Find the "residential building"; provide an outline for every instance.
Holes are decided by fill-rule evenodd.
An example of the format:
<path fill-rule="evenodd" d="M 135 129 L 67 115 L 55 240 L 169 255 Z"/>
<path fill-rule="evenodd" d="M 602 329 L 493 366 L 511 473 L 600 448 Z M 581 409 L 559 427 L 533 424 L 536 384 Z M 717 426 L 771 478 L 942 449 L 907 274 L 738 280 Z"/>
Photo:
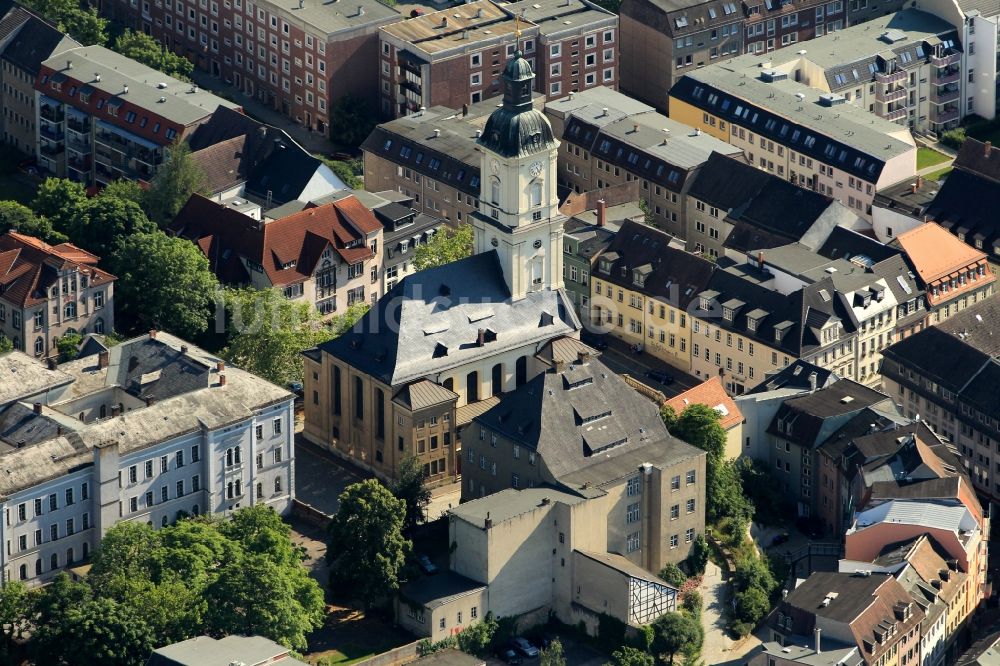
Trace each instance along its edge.
<path fill-rule="evenodd" d="M 944 184 L 918 176 L 910 180 L 888 186 L 876 192 L 873 202 L 872 225 L 875 237 L 882 243 L 891 243 L 897 235 L 922 225 L 928 217 L 927 211 Z"/>
<path fill-rule="evenodd" d="M 458 112 L 444 107 L 435 107 L 378 125 L 361 146 L 364 156 L 364 188 L 369 191 L 396 191 L 412 199 L 414 208 L 419 212 L 443 218 L 455 225 L 469 221 L 472 213 L 478 210 L 481 184 L 480 159 L 477 143 L 486 119 L 496 108 L 495 104 L 483 103 Z"/>
<path fill-rule="evenodd" d="M 620 469 L 629 477 L 610 493 L 598 488 L 576 492 L 549 487 L 504 490 L 460 505 L 449 512 L 449 543 L 457 544 L 450 552 L 450 571 L 421 579 L 402 588 L 397 606 L 397 621 L 412 633 L 437 641 L 483 619 L 489 612 L 495 617 L 517 617 L 526 625 L 546 622 L 551 615 L 568 624 L 583 626 L 590 635 L 597 635 L 602 616 L 610 616 L 631 627 L 644 625 L 677 608 L 678 591 L 633 561 L 635 557 L 619 534 L 624 517 L 642 511 L 642 506 L 654 508 L 659 469 L 651 466 L 648 477 L 641 466 Z"/>
<path fill-rule="evenodd" d="M 431 485 L 455 480 L 459 472 L 455 426 L 479 403 L 521 386 L 543 370 L 535 355 L 542 344 L 559 337 L 577 338 L 581 326 L 563 289 L 562 270 L 564 216 L 557 211 L 556 178 L 558 144 L 544 115 L 532 106 L 533 73 L 526 59 L 517 54 L 504 69 L 504 100 L 487 121 L 478 142 L 484 179 L 479 188 L 479 210 L 472 214 L 474 256 L 407 276 L 388 292 L 352 330 L 305 354 L 305 438 L 383 477 L 392 479 L 402 458 L 416 454 L 424 461 Z"/>
<path fill-rule="evenodd" d="M 5 580 L 21 580 L 32 585 L 50 581 L 65 567 L 87 558 L 110 528 L 122 520 L 144 522 L 158 529 L 186 515 L 210 514 L 224 516 L 244 505 L 263 503 L 284 514 L 290 511 L 294 494 L 293 394 L 234 367 L 178 338 L 152 330 L 148 334 L 52 369 L 16 351 L 0 356 L 0 375 L 19 377 L 18 382 L 4 381 L 0 394 L 0 457 L 9 473 L 2 482 L 4 520 L 0 533 L 4 545 L 0 557 Z"/>
<path fill-rule="evenodd" d="M 217 639 L 207 636 L 201 636 L 182 641 L 154 650 L 145 666 L 230 666 L 234 663 L 239 663 L 245 666 L 304 666 L 305 663 L 293 657 L 290 649 L 260 636 L 239 636 L 233 635 Z"/>
<path fill-rule="evenodd" d="M 1000 635 L 993 631 L 977 641 L 967 650 L 959 656 L 956 662 L 956 666 L 997 666 L 1000 662 Z"/>
<path fill-rule="evenodd" d="M 725 457 L 732 459 L 738 458 L 743 451 L 743 416 L 734 400 L 727 393 L 718 377 L 712 377 L 666 401 L 665 405 L 669 405 L 678 416 L 690 405 L 704 405 L 710 407 L 720 414 L 720 424 L 726 434 Z"/>
<path fill-rule="evenodd" d="M 313 201 L 345 189 L 346 185 L 329 167 L 298 144 L 284 130 L 264 124 L 228 107 L 219 107 L 206 122 L 200 125 L 188 140 L 192 159 L 203 171 L 210 198 L 223 204 L 236 199 L 251 199 L 265 210 L 294 201 Z"/>
<path fill-rule="evenodd" d="M 1000 231 L 994 218 L 984 212 L 1000 200 L 1000 148 L 969 138 L 963 144 L 953 164 L 953 170 L 942 184 L 921 217 L 900 225 L 900 233 L 919 226 L 926 221 L 934 221 L 969 245 L 988 254 L 993 265 L 1000 263 Z"/>
<path fill-rule="evenodd" d="M 940 323 L 968 307 L 993 295 L 995 290 L 995 277 L 984 253 L 963 241 L 964 233 L 957 237 L 938 224 L 927 223 L 897 236 L 893 244 L 902 249 L 917 275 L 927 303 L 927 323 Z"/>
<path fill-rule="evenodd" d="M 12 342 L 15 349 L 40 358 L 56 355 L 58 339 L 67 334 L 110 333 L 114 328 L 114 285 L 116 277 L 96 266 L 101 259 L 69 243 L 52 246 L 36 238 L 11 231 L 0 237 L 0 334 Z"/>
<path fill-rule="evenodd" d="M 621 227 L 607 249 L 598 258 L 596 271 L 591 274 L 591 324 L 632 346 L 639 345 L 645 352 L 686 372 L 691 369 L 692 329 L 689 321 L 691 305 L 709 282 L 715 268 L 712 263 L 702 258 L 671 246 L 671 237 L 663 232 L 643 224 L 627 221 Z"/>
<path fill-rule="evenodd" d="M 322 205 L 310 204 L 298 212 L 276 219 L 257 219 L 195 193 L 176 216 L 170 228 L 172 233 L 195 242 L 209 260 L 212 270 L 223 284 L 252 286 L 258 289 L 279 288 L 286 298 L 313 303 L 322 314 L 341 313 L 354 303 L 374 303 L 381 294 L 382 225 L 372 212 L 353 196 Z"/>
<path fill-rule="evenodd" d="M 830 436 L 869 408 L 890 415 L 894 409 L 891 399 L 887 396 L 850 380 L 841 380 L 826 388 L 785 399 L 767 428 L 768 453 L 761 458 L 773 472 L 776 484 L 782 489 L 789 501 L 795 504 L 798 516 L 813 517 L 818 515 L 817 505 L 824 506 L 817 498 L 822 495 L 820 488 L 826 483 L 822 476 L 830 471 L 817 451 Z M 839 523 L 823 526 L 837 533 Z"/>
<path fill-rule="evenodd" d="M 724 255 L 727 248 L 739 254 L 794 243 L 817 250 L 836 226 L 854 227 L 860 224 L 858 216 L 831 198 L 795 184 L 748 164 L 744 161 L 713 152 L 695 176 L 684 197 L 684 218 L 686 222 L 682 235 L 688 244 L 688 249 L 715 258 Z"/>
<path fill-rule="evenodd" d="M 3 132 L 3 143 L 25 153 L 34 154 L 37 142 L 36 133 L 35 86 L 42 62 L 57 54 L 81 45 L 47 21 L 21 6 L 13 3 L 5 3 L 0 9 L 0 105 L 3 109 L 0 126 Z"/>
<path fill-rule="evenodd" d="M 836 199 L 864 219 L 871 220 L 870 207 L 876 190 L 915 176 L 916 148 L 908 128 L 885 119 L 846 101 L 846 97 L 817 89 L 794 80 L 784 69 L 769 68 L 770 56 L 747 55 L 686 73 L 670 91 L 670 116 L 743 149 L 749 162 L 777 175 Z M 800 55 L 786 69 L 807 65 Z"/>
<path fill-rule="evenodd" d="M 637 183 L 639 196 L 649 209 L 650 223 L 675 236 L 685 237 L 685 195 L 701 166 L 714 152 L 740 158 L 741 151 L 716 138 L 675 121 L 620 93 L 606 88 L 594 88 L 548 102 L 544 109 L 561 139 L 559 183 L 565 192 L 601 191 L 625 183 Z"/>
<path fill-rule="evenodd" d="M 43 62 L 35 86 L 38 166 L 41 171 L 88 185 L 109 183 L 117 179 L 149 181 L 165 158 L 165 148 L 190 136 L 199 124 L 207 121 L 219 106 L 240 109 L 237 105 L 100 46 L 88 46 L 69 49 Z"/>
<path fill-rule="evenodd" d="M 844 3 L 811 0 L 799 3 L 759 2 L 755 0 L 739 3 L 713 0 L 705 1 L 624 0 L 621 9 L 623 48 L 622 87 L 629 94 L 662 109 L 666 109 L 668 92 L 675 82 L 687 72 L 742 53 L 762 53 L 841 30 L 848 24 Z"/>
<path fill-rule="evenodd" d="M 618 16 L 587 0 L 543 0 L 536 2 L 495 3 L 488 0 L 476 0 L 456 10 L 453 6 L 380 28 L 380 60 L 381 112 L 384 118 L 394 118 L 436 106 L 459 108 L 495 97 L 502 93 L 500 75 L 503 63 L 520 49 L 536 73 L 535 90 L 542 95 L 554 97 L 570 92 L 599 86 L 618 87 Z"/>
<path fill-rule="evenodd" d="M 100 13 L 122 25 L 149 34 L 168 49 L 191 60 L 197 68 L 321 135 L 330 136 L 331 108 L 347 95 L 374 113 L 377 106 L 377 92 L 370 82 L 378 66 L 378 27 L 403 19 L 395 9 L 377 0 L 359 0 L 347 6 L 318 0 L 304 0 L 300 3 L 280 3 L 269 0 L 225 0 L 196 5 L 179 0 L 130 2 L 123 0 L 101 0 Z"/>
<path fill-rule="evenodd" d="M 405 199 L 401 202 L 382 200 L 386 203 L 372 207 L 372 212 L 383 227 L 382 245 L 383 249 L 380 293 L 387 293 L 403 278 L 415 272 L 411 254 L 421 243 L 426 244 L 438 233 L 447 233 L 445 222 L 440 218 L 417 212 L 412 206 L 412 199 Z"/>
<path fill-rule="evenodd" d="M 897 579 L 891 576 L 860 573 L 818 572 L 813 574 L 786 596 L 768 618 L 767 629 L 773 640 L 764 643 L 763 648 L 750 663 L 754 666 L 763 666 L 767 664 L 835 664 L 901 666 L 920 659 L 920 628 L 926 614 Z"/>
<path fill-rule="evenodd" d="M 921 418 L 941 437 L 955 446 L 976 490 L 986 497 L 1000 497 L 1000 474 L 996 465 L 995 442 L 1000 441 L 1000 429 L 996 423 L 1000 408 L 996 401 L 996 387 L 1000 369 L 997 359 L 1000 350 L 993 341 L 993 332 L 1000 318 L 1000 311 L 995 298 L 990 298 L 966 309 L 942 323 L 930 326 L 884 349 L 881 372 L 886 393 L 899 403 L 901 409 L 911 418 Z"/>

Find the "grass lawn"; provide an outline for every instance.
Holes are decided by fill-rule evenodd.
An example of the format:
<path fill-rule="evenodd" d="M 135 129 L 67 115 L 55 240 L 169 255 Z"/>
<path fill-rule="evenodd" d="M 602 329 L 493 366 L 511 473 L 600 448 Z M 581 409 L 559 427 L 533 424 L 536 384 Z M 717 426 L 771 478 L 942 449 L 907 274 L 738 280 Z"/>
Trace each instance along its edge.
<path fill-rule="evenodd" d="M 334 605 L 328 608 L 328 615 L 326 625 L 308 637 L 310 652 L 305 655 L 305 662 L 326 666 L 347 666 L 402 645 L 412 642 L 415 638 L 402 630 L 394 628 L 379 618 L 367 616 L 356 610 Z"/>
<path fill-rule="evenodd" d="M 949 157 L 942 153 L 926 147 L 919 147 L 917 155 L 917 169 L 919 170 L 939 164 L 947 161 Z"/>
<path fill-rule="evenodd" d="M 953 167 L 949 166 L 943 169 L 927 174 L 925 177 L 926 180 L 931 181 L 941 181 L 945 179 L 952 170 Z"/>
<path fill-rule="evenodd" d="M 5 147 L 0 153 L 0 200 L 15 200 L 27 205 L 34 197 L 34 187 L 28 184 L 29 180 L 26 176 L 19 174 L 17 168 L 18 164 L 28 156 L 9 147 Z"/>

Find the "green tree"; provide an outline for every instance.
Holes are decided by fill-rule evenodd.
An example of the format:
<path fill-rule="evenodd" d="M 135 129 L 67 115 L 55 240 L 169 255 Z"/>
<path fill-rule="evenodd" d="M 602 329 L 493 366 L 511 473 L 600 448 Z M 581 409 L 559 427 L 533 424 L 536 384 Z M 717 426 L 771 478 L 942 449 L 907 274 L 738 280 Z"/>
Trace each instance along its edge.
<path fill-rule="evenodd" d="M 101 196 L 90 200 L 84 214 L 69 232 L 73 242 L 99 257 L 109 257 L 130 237 L 136 234 L 148 234 L 158 230 L 156 225 L 150 221 L 140 206 L 133 201 L 107 196 Z"/>
<path fill-rule="evenodd" d="M 99 193 L 99 197 L 105 197 L 118 199 L 135 203 L 142 206 L 144 202 L 145 191 L 137 181 L 126 179 L 117 179 L 105 186 Z"/>
<path fill-rule="evenodd" d="M 40 14 L 84 45 L 105 45 L 108 37 L 107 33 L 108 21 L 100 16 L 94 7 L 89 5 L 84 5 L 74 0 L 25 0 L 24 5 Z"/>
<path fill-rule="evenodd" d="M 10 651 L 14 644 L 15 640 L 22 640 L 30 627 L 29 620 L 33 612 L 34 601 L 37 593 L 28 589 L 21 581 L 10 581 L 0 588 L 0 658 L 10 658 Z"/>
<path fill-rule="evenodd" d="M 190 338 L 207 330 L 211 308 L 218 285 L 207 259 L 198 247 L 186 240 L 169 236 L 159 231 L 152 233 L 134 235 L 124 240 L 121 246 L 113 253 L 109 262 L 110 268 L 120 278 L 116 287 L 116 302 L 120 305 L 119 320 L 124 322 L 126 329 L 138 330 L 144 327 L 166 327 L 181 337 Z"/>
<path fill-rule="evenodd" d="M 484 620 L 466 627 L 457 636 L 458 648 L 465 653 L 481 657 L 485 657 L 490 651 L 497 628 L 497 623 L 493 618 L 491 613 L 488 613 Z"/>
<path fill-rule="evenodd" d="M 700 641 L 703 634 L 701 625 L 698 621 L 686 614 L 675 612 L 670 612 L 663 615 L 653 623 L 654 635 L 652 648 L 655 654 L 659 655 L 671 664 L 678 653 L 688 655 L 691 650 L 700 648 Z"/>
<path fill-rule="evenodd" d="M 720 460 L 725 456 L 726 434 L 720 423 L 721 415 L 712 407 L 702 404 L 689 404 L 677 418 L 672 434 L 695 446 L 707 452 L 712 459 Z"/>
<path fill-rule="evenodd" d="M 370 307 L 366 302 L 358 302 L 351 305 L 341 314 L 329 320 L 328 324 L 332 333 L 332 337 L 338 337 L 353 328 L 362 317 L 369 311 Z"/>
<path fill-rule="evenodd" d="M 364 185 L 362 177 L 363 173 L 363 165 L 362 161 L 358 159 L 344 160 L 337 160 L 331 159 L 319 154 L 313 155 L 321 160 L 325 165 L 331 169 L 334 173 L 348 188 L 357 190 L 362 189 Z"/>
<path fill-rule="evenodd" d="M 677 588 L 682 587 L 689 577 L 674 563 L 668 563 L 658 574 L 659 577 L 670 585 Z"/>
<path fill-rule="evenodd" d="M 331 140 L 352 148 L 360 145 L 371 133 L 377 122 L 377 115 L 366 100 L 353 95 L 344 95 L 330 107 L 330 126 L 332 131 Z"/>
<path fill-rule="evenodd" d="M 73 233 L 78 227 L 78 221 L 84 216 L 89 203 L 83 184 L 67 179 L 59 178 L 48 178 L 38 186 L 35 197 L 30 208 L 38 215 L 47 218 L 50 222 L 54 230 L 72 237 Z"/>
<path fill-rule="evenodd" d="M 624 646 L 612 653 L 612 661 L 604 666 L 654 666 L 655 662 L 653 656 L 633 647 Z"/>
<path fill-rule="evenodd" d="M 332 331 L 321 322 L 320 314 L 312 303 L 290 301 L 275 289 L 266 290 L 244 289 L 226 289 L 225 296 L 227 315 L 228 345 L 220 354 L 239 367 L 286 387 L 290 382 L 302 380 L 303 367 L 300 355 L 303 350 L 313 347 L 334 337 Z"/>
<path fill-rule="evenodd" d="M 47 243 L 58 244 L 68 240 L 66 236 L 53 228 L 51 223 L 47 218 L 37 215 L 29 208 L 15 201 L 0 201 L 0 235 L 12 230 L 38 238 Z"/>
<path fill-rule="evenodd" d="M 204 172 L 191 156 L 190 148 L 186 142 L 179 140 L 167 149 L 164 161 L 158 169 L 145 196 L 146 211 L 150 218 L 162 227 L 169 225 L 180 210 L 194 193 L 207 194 L 207 182 Z"/>
<path fill-rule="evenodd" d="M 710 551 L 707 541 L 703 534 L 698 534 L 695 540 L 691 553 L 686 561 L 689 570 L 695 575 L 700 575 L 704 573 L 709 559 Z"/>
<path fill-rule="evenodd" d="M 407 456 L 401 461 L 395 480 L 391 483 L 390 487 L 394 495 L 406 503 L 406 515 L 403 527 L 404 533 L 409 533 L 425 516 L 425 511 L 431 499 L 431 492 L 425 485 L 423 467 L 419 459 L 415 456 Z"/>
<path fill-rule="evenodd" d="M 540 666 L 566 666 L 567 662 L 564 656 L 564 651 L 561 642 L 557 639 L 553 639 L 548 647 L 541 650 L 539 662 Z"/>
<path fill-rule="evenodd" d="M 676 425 L 678 417 L 677 413 L 672 406 L 668 404 L 663 404 L 660 409 L 660 416 L 665 426 L 668 430 L 672 431 Z"/>
<path fill-rule="evenodd" d="M 691 589 L 682 595 L 681 606 L 683 611 L 695 618 L 700 618 L 703 610 L 703 599 L 701 594 L 695 589 Z"/>
<path fill-rule="evenodd" d="M 81 664 L 99 664 L 113 666 L 142 666 L 147 660 L 156 640 L 150 629 L 130 605 L 104 597 L 91 599 L 79 605 L 67 607 L 56 624 L 39 625 L 31 643 L 44 650 L 45 660 L 39 663 L 76 665 Z"/>
<path fill-rule="evenodd" d="M 416 270 L 421 270 L 446 264 L 471 256 L 472 252 L 473 232 L 471 225 L 461 224 L 457 230 L 447 231 L 443 229 L 436 233 L 428 243 L 418 246 L 414 252 L 413 265 Z"/>
<path fill-rule="evenodd" d="M 759 587 L 754 586 L 736 593 L 734 598 L 735 602 L 734 616 L 737 621 L 754 627 L 770 610 L 770 604 L 767 593 Z"/>
<path fill-rule="evenodd" d="M 82 343 L 82 337 L 79 333 L 73 332 L 65 334 L 57 340 L 57 348 L 59 356 L 59 362 L 65 362 L 73 360 L 78 356 L 80 344 Z"/>
<path fill-rule="evenodd" d="M 115 41 L 114 50 L 127 57 L 149 66 L 165 74 L 184 81 L 189 81 L 194 66 L 191 61 L 169 50 L 150 36 L 127 28 Z"/>
<path fill-rule="evenodd" d="M 369 607 L 389 599 L 399 586 L 399 576 L 412 545 L 401 533 L 406 514 L 405 502 L 394 497 L 389 490 L 373 478 L 348 486 L 340 496 L 340 507 L 330 524 L 327 558 L 331 568 L 331 587 L 348 592 Z"/>
<path fill-rule="evenodd" d="M 778 583 L 775 579 L 767 562 L 753 554 L 738 558 L 735 562 L 735 569 L 733 579 L 735 587 L 739 590 L 744 590 L 755 587 L 764 591 L 765 595 L 769 595 L 778 588 Z"/>

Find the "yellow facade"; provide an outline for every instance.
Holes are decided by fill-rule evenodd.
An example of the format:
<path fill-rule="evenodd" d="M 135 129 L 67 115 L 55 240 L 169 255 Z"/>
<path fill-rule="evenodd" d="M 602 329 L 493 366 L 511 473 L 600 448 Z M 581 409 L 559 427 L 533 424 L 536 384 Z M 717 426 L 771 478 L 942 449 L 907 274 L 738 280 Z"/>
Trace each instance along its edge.
<path fill-rule="evenodd" d="M 670 118 L 698 129 L 712 136 L 728 143 L 730 139 L 729 130 L 727 122 L 719 119 L 697 107 L 684 101 L 670 97 L 669 102 Z"/>

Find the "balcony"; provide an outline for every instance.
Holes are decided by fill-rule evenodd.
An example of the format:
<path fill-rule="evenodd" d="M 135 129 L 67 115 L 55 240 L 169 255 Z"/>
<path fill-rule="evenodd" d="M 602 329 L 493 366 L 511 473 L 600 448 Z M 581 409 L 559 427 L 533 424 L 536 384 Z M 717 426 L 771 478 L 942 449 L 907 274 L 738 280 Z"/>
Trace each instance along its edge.
<path fill-rule="evenodd" d="M 91 161 L 89 157 L 71 157 L 67 161 L 68 166 L 73 169 L 84 172 L 89 172 L 91 167 Z"/>
<path fill-rule="evenodd" d="M 80 134 L 89 135 L 91 130 L 90 123 L 84 120 L 70 116 L 66 121 L 66 128 Z"/>
<path fill-rule="evenodd" d="M 61 123 L 66 118 L 62 108 L 47 104 L 42 104 L 39 108 L 39 115 L 43 118 L 52 122 Z"/>
<path fill-rule="evenodd" d="M 39 148 L 40 152 L 49 157 L 56 157 L 62 154 L 65 150 L 62 145 L 48 142 L 42 142 Z"/>
<path fill-rule="evenodd" d="M 882 72 L 876 72 L 875 75 L 876 83 L 886 85 L 905 82 L 908 76 L 906 70 L 900 70 L 891 74 L 887 74 Z"/>
<path fill-rule="evenodd" d="M 932 123 L 937 124 L 944 124 L 957 121 L 959 117 L 959 112 L 958 107 L 946 109 L 937 109 L 932 106 L 930 117 Z"/>
<path fill-rule="evenodd" d="M 953 53 L 949 55 L 941 57 L 937 57 L 933 55 L 930 58 L 931 65 L 937 67 L 946 67 L 946 66 L 959 63 L 961 59 L 961 53 Z"/>
<path fill-rule="evenodd" d="M 876 101 L 887 104 L 905 99 L 907 95 L 906 87 L 901 87 L 889 90 L 884 90 L 880 86 L 876 92 Z"/>
<path fill-rule="evenodd" d="M 102 143 L 109 147 L 119 149 L 117 150 L 124 151 L 127 147 L 127 142 L 122 138 L 114 134 L 106 132 L 99 132 L 96 137 L 98 143 Z"/>
<path fill-rule="evenodd" d="M 61 142 L 64 138 L 64 133 L 55 126 L 50 124 L 42 123 L 39 127 L 39 131 L 41 136 L 52 141 Z"/>
<path fill-rule="evenodd" d="M 953 88 L 937 87 L 933 88 L 930 97 L 931 101 L 936 104 L 944 104 L 950 102 L 955 102 L 959 100 L 960 94 L 959 88 L 957 86 Z"/>
<path fill-rule="evenodd" d="M 882 117 L 892 122 L 896 122 L 902 119 L 907 118 L 908 112 L 906 107 L 903 107 L 886 112 Z"/>
<path fill-rule="evenodd" d="M 956 68 L 942 68 L 934 70 L 934 75 L 932 82 L 936 84 L 945 84 L 958 82 L 962 73 L 959 68 L 955 67 Z"/>

